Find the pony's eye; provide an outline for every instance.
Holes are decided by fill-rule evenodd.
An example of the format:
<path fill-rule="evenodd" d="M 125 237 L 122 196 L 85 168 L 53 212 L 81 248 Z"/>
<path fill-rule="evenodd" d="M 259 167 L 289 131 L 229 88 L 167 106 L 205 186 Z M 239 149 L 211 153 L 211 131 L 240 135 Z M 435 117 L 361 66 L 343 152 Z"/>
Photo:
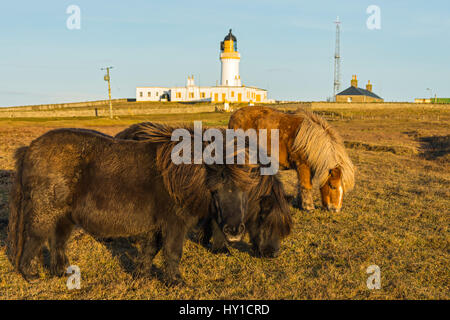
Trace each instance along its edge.
<path fill-rule="evenodd" d="M 334 186 L 330 183 L 329 182 L 329 186 L 332 190 L 336 190 L 338 188 Z"/>

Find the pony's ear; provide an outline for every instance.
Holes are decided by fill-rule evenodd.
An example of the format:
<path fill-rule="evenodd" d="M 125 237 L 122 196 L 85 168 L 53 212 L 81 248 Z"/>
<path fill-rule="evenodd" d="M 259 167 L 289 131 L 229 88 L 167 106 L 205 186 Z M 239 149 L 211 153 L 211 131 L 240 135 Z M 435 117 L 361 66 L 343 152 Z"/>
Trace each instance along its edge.
<path fill-rule="evenodd" d="M 332 179 L 340 179 L 342 175 L 342 173 L 341 169 L 338 167 L 335 168 L 330 170 L 330 174 Z"/>

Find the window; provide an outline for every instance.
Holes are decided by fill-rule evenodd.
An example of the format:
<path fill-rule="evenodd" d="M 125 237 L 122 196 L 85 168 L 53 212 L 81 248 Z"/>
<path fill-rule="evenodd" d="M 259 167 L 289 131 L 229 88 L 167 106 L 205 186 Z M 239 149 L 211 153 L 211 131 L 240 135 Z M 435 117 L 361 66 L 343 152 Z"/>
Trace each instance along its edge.
<path fill-rule="evenodd" d="M 151 97 L 151 92 L 149 91 L 148 93 L 148 97 Z"/>
<path fill-rule="evenodd" d="M 159 96 L 159 92 L 156 92 L 156 96 Z"/>
<path fill-rule="evenodd" d="M 140 97 L 143 97 L 143 92 L 140 92 Z"/>
<path fill-rule="evenodd" d="M 192 92 L 190 92 L 189 95 L 190 98 L 194 98 L 194 93 Z"/>
<path fill-rule="evenodd" d="M 181 98 L 181 92 L 177 92 L 176 94 L 176 98 Z"/>
<path fill-rule="evenodd" d="M 201 98 L 205 98 L 205 92 L 201 92 Z"/>
<path fill-rule="evenodd" d="M 234 91 L 231 91 L 231 97 L 234 97 Z"/>

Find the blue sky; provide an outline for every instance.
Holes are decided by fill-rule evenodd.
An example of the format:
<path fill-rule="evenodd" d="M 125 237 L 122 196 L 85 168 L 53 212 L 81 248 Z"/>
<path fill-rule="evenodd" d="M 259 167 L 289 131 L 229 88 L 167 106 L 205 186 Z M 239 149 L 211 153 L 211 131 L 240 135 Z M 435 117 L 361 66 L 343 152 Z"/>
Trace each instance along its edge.
<path fill-rule="evenodd" d="M 416 97 L 430 96 L 428 88 L 441 97 L 450 97 L 450 0 L 418 0 L 268 1 L 264 0 L 190 1 L 166 1 L 42 0 L 38 1 L 4 1 L 0 6 L 0 106 L 52 103 L 104 99 L 108 96 L 101 66 L 114 65 L 111 75 L 113 98 L 135 97 L 135 86 L 184 86 L 187 75 L 193 74 L 200 85 L 215 85 L 220 76 L 219 45 L 231 27 L 236 36 L 241 57 L 241 76 L 243 83 L 268 89 L 270 98 L 276 99 L 314 101 L 324 100 L 332 94 L 335 29 L 333 22 L 338 15 L 342 22 L 341 48 L 342 62 L 342 89 L 348 88 L 352 74 L 357 74 L 362 88 L 369 78 L 374 86 L 374 91 L 388 101 L 411 101 Z M 73 4 L 81 8 L 81 30 L 70 30 L 66 28 L 67 7 Z M 378 5 L 381 10 L 381 30 L 369 30 L 365 24 L 369 16 L 365 11 L 369 5 Z"/>

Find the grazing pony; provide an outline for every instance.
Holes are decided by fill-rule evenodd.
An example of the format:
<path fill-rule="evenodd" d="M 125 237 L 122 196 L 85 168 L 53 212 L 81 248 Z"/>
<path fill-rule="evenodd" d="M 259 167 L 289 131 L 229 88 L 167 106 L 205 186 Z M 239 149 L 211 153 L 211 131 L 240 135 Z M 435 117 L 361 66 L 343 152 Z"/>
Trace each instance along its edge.
<path fill-rule="evenodd" d="M 201 219 L 213 216 L 221 227 L 229 232 L 228 236 L 236 238 L 244 233 L 243 221 L 247 210 L 247 200 L 246 190 L 254 184 L 250 176 L 243 168 L 231 165 L 172 164 L 171 153 L 175 143 L 170 140 L 170 127 L 155 125 L 147 128 L 148 139 L 139 142 L 119 140 L 91 130 L 75 129 L 59 129 L 50 131 L 33 141 L 29 147 L 19 148 L 16 152 L 16 177 L 11 191 L 7 249 L 9 259 L 19 273 L 26 279 L 37 276 L 30 272 L 30 263 L 47 240 L 49 244 L 51 260 L 50 270 L 53 275 L 63 275 L 68 262 L 65 252 L 66 243 L 74 226 L 78 225 L 91 235 L 99 237 L 136 237 L 141 243 L 142 250 L 140 268 L 144 274 L 150 271 L 154 256 L 162 249 L 165 262 L 165 277 L 169 284 L 182 282 L 179 266 L 186 232 Z"/>
<path fill-rule="evenodd" d="M 247 191 L 249 195 L 248 202 L 248 210 L 245 219 L 245 228 L 249 234 L 253 249 L 257 255 L 267 257 L 276 257 L 278 254 L 281 240 L 289 234 L 291 229 L 292 223 L 289 205 L 288 205 L 282 184 L 279 179 L 278 175 L 260 175 L 259 166 L 254 166 L 251 172 L 254 183 Z M 212 252 L 227 252 L 227 242 L 228 242 L 213 216 L 211 214 L 208 218 L 203 220 L 200 224 L 202 228 L 201 241 L 206 247 L 208 244 L 212 237 Z M 118 134 L 114 137 L 119 139 L 142 140 L 148 139 L 146 127 L 154 124 L 150 123 L 139 123 L 131 126 Z"/>
<path fill-rule="evenodd" d="M 279 129 L 279 162 L 280 168 L 288 169 L 292 168 L 296 169 L 299 182 L 299 192 L 298 197 L 301 202 L 301 207 L 306 210 L 314 210 L 312 192 L 313 183 L 317 183 L 320 188 L 323 206 L 330 211 L 339 212 L 342 207 L 344 193 L 351 190 L 354 185 L 354 167 L 346 151 L 342 140 L 338 133 L 322 118 L 315 114 L 301 108 L 295 114 L 287 114 L 269 107 L 259 106 L 241 108 L 231 115 L 228 127 L 232 129 L 256 129 L 258 134 L 258 129 Z"/>
<path fill-rule="evenodd" d="M 277 175 L 267 175 L 259 177 L 257 185 L 251 189 L 249 197 L 248 208 L 248 212 L 245 221 L 245 226 L 249 236 L 253 251 L 257 256 L 273 258 L 279 255 L 280 244 L 281 240 L 289 235 L 292 227 L 292 222 L 290 210 L 282 184 Z M 202 224 L 203 228 L 202 241 L 206 247 L 212 237 L 212 251 L 216 253 L 219 252 L 228 253 L 227 242 L 213 220 L 209 219 Z"/>

